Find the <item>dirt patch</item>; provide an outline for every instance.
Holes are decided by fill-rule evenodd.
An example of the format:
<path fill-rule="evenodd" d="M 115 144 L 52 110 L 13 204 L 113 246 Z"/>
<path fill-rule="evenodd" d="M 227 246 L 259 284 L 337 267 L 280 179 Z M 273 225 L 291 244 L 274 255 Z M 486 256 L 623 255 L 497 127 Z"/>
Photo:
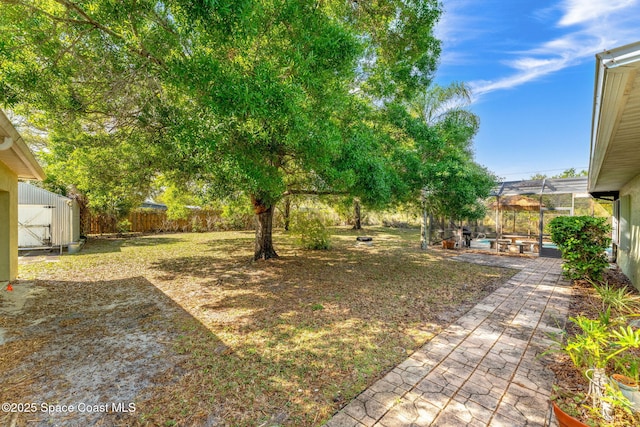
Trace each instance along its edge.
<path fill-rule="evenodd" d="M 26 282 L 18 284 L 12 284 L 10 289 L 8 287 L 8 283 L 3 283 L 0 289 L 0 316 L 16 316 L 22 314 L 25 305 L 29 299 L 37 296 L 41 293 L 45 291 L 44 288 L 38 287 L 37 288 L 33 282 Z M 5 344 L 8 340 L 6 330 L 0 327 L 0 345 Z"/>
<path fill-rule="evenodd" d="M 19 284 L 12 284 L 13 290 L 9 291 L 4 286 L 0 292 L 0 315 L 6 315 L 15 316 L 22 313 L 25 305 L 30 298 L 33 298 L 46 291 L 43 287 L 38 287 L 32 282 L 23 282 Z"/>
<path fill-rule="evenodd" d="M 6 332 L 1 365 L 0 378 L 3 384 L 0 401 L 23 404 L 13 409 L 23 411 L 12 419 L 18 425 L 48 426 L 55 425 L 127 425 L 136 419 L 136 403 L 145 398 L 144 390 L 163 382 L 158 380 L 161 375 L 178 370 L 183 359 L 173 352 L 170 345 L 177 333 L 172 321 L 181 315 L 179 308 L 141 277 L 128 280 L 89 283 L 40 281 L 14 284 L 14 292 L 3 292 L 0 318 Z M 12 415 L 4 413 L 0 419 L 6 423 Z M 36 410 L 24 413 L 25 403 L 32 405 L 26 408 Z"/>

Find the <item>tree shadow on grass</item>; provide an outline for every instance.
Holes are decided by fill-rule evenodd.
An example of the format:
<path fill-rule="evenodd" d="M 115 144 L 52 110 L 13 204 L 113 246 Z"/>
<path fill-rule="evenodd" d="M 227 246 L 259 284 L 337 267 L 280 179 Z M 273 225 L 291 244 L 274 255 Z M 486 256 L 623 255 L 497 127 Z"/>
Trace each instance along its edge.
<path fill-rule="evenodd" d="M 183 301 L 213 331 L 234 337 L 238 344 L 233 348 L 247 360 L 255 359 L 261 368 L 252 377 L 254 381 L 278 386 L 278 401 L 283 394 L 308 410 L 310 417 L 289 409 L 288 414 L 301 418 L 295 425 L 316 425 L 387 370 L 393 367 L 440 329 L 469 309 L 473 303 L 502 283 L 511 272 L 474 265 L 462 265 L 419 253 L 390 251 L 366 252 L 354 248 L 346 250 L 303 252 L 300 256 L 286 255 L 268 262 L 248 262 L 241 254 L 225 258 L 212 255 L 167 259 L 154 264 L 153 268 L 174 279 L 159 286 L 170 288 L 169 292 L 191 295 Z"/>
<path fill-rule="evenodd" d="M 201 311 L 196 317 L 143 277 L 132 278 L 92 282 L 72 281 L 39 281 L 34 284 L 19 282 L 14 287 L 32 287 L 40 289 L 24 306 L 21 312 L 0 315 L 0 323 L 7 339 L 0 357 L 1 400 L 11 402 L 50 402 L 57 405 L 75 405 L 76 412 L 41 412 L 17 415 L 18 425 L 28 419 L 42 425 L 174 425 L 224 425 L 252 426 L 267 423 L 300 426 L 318 425 L 366 383 L 362 380 L 367 376 L 357 372 L 362 359 L 357 353 L 362 344 L 359 334 L 353 334 L 355 320 L 330 319 L 318 309 L 308 307 L 291 319 L 275 317 L 250 330 L 243 330 L 242 322 L 213 322 Z M 119 410 L 78 411 L 79 405 L 101 405 L 114 403 Z M 380 329 L 366 339 L 383 343 L 387 334 Z M 226 302 L 247 306 L 247 301 L 230 299 Z M 124 412 L 131 403 L 135 404 L 136 413 Z M 0 420 L 8 426 L 11 413 Z"/>
<path fill-rule="evenodd" d="M 251 262 L 246 239 L 227 239 L 204 243 L 202 255 L 169 257 L 150 264 L 156 275 L 151 280 L 190 313 L 229 348 L 229 353 L 212 351 L 206 339 L 189 339 L 183 346 L 197 367 L 189 381 L 198 387 L 203 401 L 227 402 L 225 421 L 238 426 L 255 426 L 267 422 L 298 426 L 318 425 L 387 370 L 399 363 L 412 351 L 462 313 L 508 275 L 505 270 L 455 263 L 411 249 L 398 249 L 391 240 L 366 249 L 346 240 L 331 251 L 300 251 L 285 243 L 279 247 L 281 258 L 264 262 Z M 181 389 L 190 389 L 191 385 L 181 384 Z"/>
<path fill-rule="evenodd" d="M 17 311 L 0 313 L 0 325 L 5 339 L 0 358 L 0 401 L 5 402 L 37 402 L 37 410 L 18 414 L 0 414 L 0 424 L 35 422 L 39 425 L 132 425 L 140 422 L 140 418 L 157 410 L 157 400 L 168 401 L 176 397 L 153 396 L 154 389 L 166 394 L 189 373 L 189 356 L 179 354 L 182 343 L 194 334 L 198 335 L 212 355 L 230 351 L 227 346 L 197 320 L 143 277 L 132 277 L 128 279 L 91 282 L 57 281 L 17 282 L 14 289 L 28 288 L 24 294 L 31 295 Z M 160 411 L 157 415 L 162 424 L 171 421 L 175 414 L 170 411 Z M 211 417 L 219 417 L 222 409 L 212 406 L 207 414 Z"/>
<path fill-rule="evenodd" d="M 37 373 L 29 390 L 53 390 L 51 383 L 63 391 L 41 397 L 63 402 L 70 396 L 77 399 L 91 392 L 105 399 L 126 398 L 119 390 L 134 390 L 138 397 L 135 417 L 122 419 L 100 418 L 105 424 L 190 425 L 213 425 L 217 418 L 224 424 L 239 426 L 273 425 L 306 426 L 320 425 L 331 414 L 436 332 L 439 326 L 438 313 L 452 311 L 453 297 L 475 298 L 459 285 L 478 279 L 489 281 L 478 266 L 456 279 L 456 270 L 465 268 L 398 247 L 391 236 L 374 240 L 373 247 L 359 247 L 351 237 L 338 242 L 332 251 L 303 251 L 293 248 L 289 239 L 282 239 L 278 248 L 281 258 L 267 262 L 251 262 L 250 232 L 244 237 L 230 233 L 195 239 L 186 256 L 179 256 L 186 245 L 170 246 L 183 240 L 172 236 L 136 238 L 117 245 L 169 244 L 149 263 L 141 261 L 130 270 L 148 277 L 133 277 L 121 280 L 38 282 L 48 292 L 32 302 L 24 315 L 0 319 L 0 327 L 12 325 L 11 337 L 26 334 L 1 365 L 13 369 L 23 365 Z M 68 392 L 84 378 L 102 378 L 78 393 Z M 129 370 L 150 366 L 144 376 L 131 375 L 137 390 L 127 380 Z M 35 394 L 17 394 L 11 389 L 0 397 L 33 398 Z M 93 263 L 77 273 L 95 277 Z M 109 360 L 117 360 L 120 370 L 108 371 Z M 53 357 L 45 357 L 48 348 L 57 349 Z M 11 371 L 13 380 L 22 378 L 19 371 Z M 108 268 L 118 271 L 118 257 Z M 118 384 L 118 391 L 110 391 L 108 384 Z M 90 426 L 91 418 L 77 423 Z M 165 360 L 171 367 L 161 369 Z M 40 358 L 46 366 L 37 365 Z"/>

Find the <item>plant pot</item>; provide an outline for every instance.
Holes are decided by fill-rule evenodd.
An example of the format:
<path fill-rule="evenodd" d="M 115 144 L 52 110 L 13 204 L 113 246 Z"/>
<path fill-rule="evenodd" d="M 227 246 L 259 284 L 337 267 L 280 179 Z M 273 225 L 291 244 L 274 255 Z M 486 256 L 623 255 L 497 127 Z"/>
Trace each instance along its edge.
<path fill-rule="evenodd" d="M 68 244 L 68 253 L 71 254 L 75 254 L 79 252 L 82 246 L 82 243 L 78 242 L 73 242 Z"/>
<path fill-rule="evenodd" d="M 555 402 L 552 402 L 554 414 L 558 423 L 559 427 L 589 427 L 580 421 L 564 412 L 559 406 L 557 406 Z"/>
<path fill-rule="evenodd" d="M 624 375 L 618 374 L 612 374 L 611 379 L 618 385 L 624 387 L 625 390 L 629 390 L 634 391 L 639 390 L 639 385 L 635 380 Z"/>
<path fill-rule="evenodd" d="M 443 243 L 443 248 L 446 249 L 455 249 L 455 241 L 449 240 L 445 240 L 441 243 Z"/>
<path fill-rule="evenodd" d="M 614 382 L 623 395 L 631 402 L 633 411 L 637 412 L 640 411 L 640 388 L 637 382 L 631 378 L 625 376 L 620 374 L 613 374 L 611 377 L 612 382 Z"/>

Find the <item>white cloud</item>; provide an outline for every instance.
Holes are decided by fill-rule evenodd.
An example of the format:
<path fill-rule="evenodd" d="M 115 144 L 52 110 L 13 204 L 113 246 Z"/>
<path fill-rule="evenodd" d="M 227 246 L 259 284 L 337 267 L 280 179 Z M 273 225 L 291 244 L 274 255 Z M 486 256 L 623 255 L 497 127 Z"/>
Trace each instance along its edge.
<path fill-rule="evenodd" d="M 473 65 L 473 60 L 471 56 L 467 53 L 451 50 L 453 49 L 444 49 L 440 56 L 439 61 L 440 65 L 456 65 L 454 66 Z"/>
<path fill-rule="evenodd" d="M 562 69 L 570 65 L 572 60 L 570 57 L 558 57 L 553 59 L 519 58 L 516 64 L 511 64 L 511 67 L 521 71 L 504 78 L 491 81 L 484 80 L 471 82 L 470 87 L 473 94 L 474 100 L 476 100 L 483 95 L 493 91 L 510 89 L 553 73 Z"/>
<path fill-rule="evenodd" d="M 569 60 L 580 60 L 589 57 L 594 57 L 595 53 L 609 47 L 612 39 L 604 36 L 598 35 L 596 31 L 579 31 L 581 32 L 570 33 L 558 38 L 544 43 L 538 47 L 527 51 L 528 54 L 548 57 L 551 56 L 557 56 L 565 58 Z M 571 62 L 567 65 L 573 65 Z"/>
<path fill-rule="evenodd" d="M 579 64 L 587 60 L 592 60 L 597 52 L 637 39 L 635 18 L 638 12 L 637 8 L 632 9 L 634 13 L 629 13 L 629 9 L 637 4 L 639 0 L 565 0 L 559 5 L 562 15 L 555 25 L 559 28 L 565 28 L 570 25 L 576 25 L 577 29 L 525 51 L 515 53 L 515 58 L 501 62 L 512 70 L 512 74 L 493 80 L 474 81 L 470 83 L 476 100 L 482 95 L 493 91 L 513 88 L 559 71 L 565 68 Z M 544 12 L 548 16 L 548 9 Z"/>
<path fill-rule="evenodd" d="M 552 65 L 557 62 L 557 59 L 541 59 L 530 57 L 524 57 L 509 61 L 502 61 L 507 65 L 515 69 L 524 71 L 534 69 L 543 69 L 548 67 Z"/>
<path fill-rule="evenodd" d="M 467 14 L 468 4 L 474 0 L 447 0 L 446 7 L 435 29 L 435 36 L 445 44 L 443 45 L 452 47 L 469 40 L 473 40 L 478 38 L 488 31 L 487 28 L 491 26 L 486 17 Z"/>
<path fill-rule="evenodd" d="M 540 78 L 544 76 L 560 70 L 566 67 L 566 63 L 562 58 L 555 61 L 549 61 L 543 66 L 538 66 L 504 78 L 491 81 L 474 81 L 469 84 L 472 92 L 474 101 L 483 95 L 493 91 L 510 89 Z"/>
<path fill-rule="evenodd" d="M 569 26 L 588 22 L 600 18 L 618 10 L 632 6 L 637 3 L 637 0 L 565 0 L 563 6 L 564 6 L 565 14 L 559 22 L 559 26 Z"/>

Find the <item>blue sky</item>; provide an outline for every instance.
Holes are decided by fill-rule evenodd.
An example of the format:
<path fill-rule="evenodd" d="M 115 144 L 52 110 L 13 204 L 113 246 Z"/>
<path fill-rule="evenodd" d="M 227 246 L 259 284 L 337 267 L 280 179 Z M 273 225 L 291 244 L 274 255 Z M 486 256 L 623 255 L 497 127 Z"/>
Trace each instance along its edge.
<path fill-rule="evenodd" d="M 481 125 L 474 143 L 476 161 L 506 180 L 526 179 L 537 172 L 552 176 L 569 168 L 588 169 L 596 53 L 640 40 L 640 0 L 442 0 L 445 12 L 437 28 L 437 35 L 444 42 L 436 83 L 444 86 L 453 81 L 466 82 L 474 92 L 471 110 L 480 117 Z"/>

